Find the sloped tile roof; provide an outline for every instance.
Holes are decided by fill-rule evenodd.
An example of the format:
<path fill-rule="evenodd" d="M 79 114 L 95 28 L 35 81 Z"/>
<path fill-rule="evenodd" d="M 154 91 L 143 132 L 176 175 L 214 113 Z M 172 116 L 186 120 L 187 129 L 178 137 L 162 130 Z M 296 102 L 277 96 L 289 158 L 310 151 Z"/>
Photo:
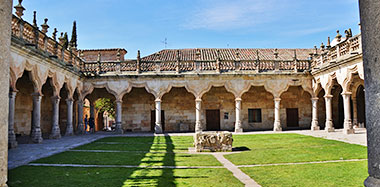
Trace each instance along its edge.
<path fill-rule="evenodd" d="M 238 56 L 241 61 L 248 60 L 257 60 L 257 50 L 258 52 L 260 60 L 275 60 L 275 53 L 276 49 L 231 49 L 223 48 L 219 49 L 213 48 L 195 48 L 193 49 L 166 49 L 142 58 L 142 61 L 177 61 L 177 55 L 178 53 L 181 61 L 215 61 L 218 56 L 218 50 L 220 60 L 228 61 L 232 61 L 237 59 Z M 296 55 L 298 60 L 308 60 L 310 53 L 314 53 L 316 49 L 277 49 L 278 56 L 277 60 L 289 61 L 294 60 L 294 50 L 296 51 Z"/>

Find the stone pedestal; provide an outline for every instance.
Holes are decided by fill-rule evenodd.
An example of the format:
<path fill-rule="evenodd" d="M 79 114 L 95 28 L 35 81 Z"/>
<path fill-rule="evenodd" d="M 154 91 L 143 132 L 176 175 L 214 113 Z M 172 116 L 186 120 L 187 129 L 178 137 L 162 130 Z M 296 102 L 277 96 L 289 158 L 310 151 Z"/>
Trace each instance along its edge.
<path fill-rule="evenodd" d="M 201 99 L 197 99 L 195 100 L 196 104 L 196 115 L 195 128 L 195 132 L 201 132 L 203 130 L 201 122 L 201 104 L 202 100 Z"/>
<path fill-rule="evenodd" d="M 312 103 L 312 116 L 311 129 L 312 131 L 319 130 L 320 130 L 320 128 L 318 122 L 318 110 L 317 106 L 318 102 L 318 98 L 313 98 L 311 99 Z"/>
<path fill-rule="evenodd" d="M 231 132 L 223 131 L 210 131 L 208 132 L 199 132 L 195 133 L 194 138 L 194 142 L 195 150 L 198 152 L 208 151 L 215 152 L 221 152 L 232 151 L 232 144 L 233 140 Z"/>
<path fill-rule="evenodd" d="M 60 98 L 58 96 L 54 96 L 50 99 L 52 100 L 53 108 L 52 125 L 51 133 L 49 137 L 51 139 L 57 139 L 61 138 L 61 134 L 59 124 L 59 106 Z"/>
<path fill-rule="evenodd" d="M 42 134 L 40 126 L 41 108 L 41 102 L 42 96 L 39 94 L 41 93 L 34 93 L 33 96 L 33 118 L 32 127 L 31 138 L 32 142 L 37 143 L 42 143 L 43 139 L 42 138 Z"/>
<path fill-rule="evenodd" d="M 334 96 L 330 95 L 326 95 L 325 97 L 324 95 L 326 107 L 326 114 L 325 131 L 328 132 L 333 132 L 335 131 L 332 119 L 332 97 Z"/>
<path fill-rule="evenodd" d="M 123 134 L 122 123 L 122 102 L 121 100 L 117 100 L 116 103 L 116 122 L 115 133 L 118 134 Z"/>
<path fill-rule="evenodd" d="M 66 100 L 67 108 L 67 123 L 65 136 L 72 136 L 74 134 L 73 131 L 73 99 L 68 99 Z"/>
<path fill-rule="evenodd" d="M 11 29 L 12 7 L 12 0 L 1 0 L 0 3 L 0 63 L 2 68 L 0 70 L 0 105 L 1 112 L 0 115 L 0 176 L 0 186 L 6 186 L 7 178 L 7 166 L 8 150 L 7 146 L 8 134 L 8 109 L 9 79 L 10 50 L 11 36 Z"/>
<path fill-rule="evenodd" d="M 275 114 L 274 125 L 274 129 L 272 130 L 277 131 L 282 131 L 282 129 L 280 121 L 280 103 L 281 99 L 280 98 L 276 98 L 274 99 L 275 107 Z"/>
<path fill-rule="evenodd" d="M 155 133 L 163 133 L 163 131 L 161 121 L 161 99 L 156 99 L 155 102 Z"/>
<path fill-rule="evenodd" d="M 362 33 L 363 53 L 363 57 L 365 81 L 365 103 L 366 111 L 367 133 L 368 165 L 368 170 L 369 176 L 364 183 L 367 187 L 376 187 L 380 186 L 380 143 L 379 145 L 380 137 L 380 121 L 378 120 L 380 115 L 380 96 L 379 92 L 380 88 L 380 36 L 380 0 L 359 0 Z"/>
<path fill-rule="evenodd" d="M 243 132 L 243 130 L 241 120 L 241 103 L 242 99 L 240 98 L 236 98 L 235 101 L 235 105 L 236 117 L 235 128 L 235 132 Z"/>
<path fill-rule="evenodd" d="M 16 148 L 18 144 L 16 138 L 16 136 L 14 130 L 14 124 L 15 106 L 15 100 L 17 92 L 13 91 L 10 91 L 9 94 L 9 107 L 8 124 L 8 148 L 13 149 L 11 148 Z"/>

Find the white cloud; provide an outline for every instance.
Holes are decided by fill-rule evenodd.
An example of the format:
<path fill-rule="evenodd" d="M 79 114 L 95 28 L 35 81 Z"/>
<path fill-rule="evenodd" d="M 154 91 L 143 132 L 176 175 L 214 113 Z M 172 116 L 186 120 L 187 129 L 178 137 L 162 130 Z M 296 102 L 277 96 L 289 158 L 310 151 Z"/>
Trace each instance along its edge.
<path fill-rule="evenodd" d="M 285 8 L 285 1 L 273 0 L 230 0 L 228 1 L 225 0 L 221 1 L 210 1 L 201 3 L 200 9 L 192 13 L 190 17 L 183 26 L 189 29 L 201 29 L 224 30 L 241 28 L 254 26 L 260 23 L 268 22 L 274 19 L 277 12 L 281 9 Z"/>

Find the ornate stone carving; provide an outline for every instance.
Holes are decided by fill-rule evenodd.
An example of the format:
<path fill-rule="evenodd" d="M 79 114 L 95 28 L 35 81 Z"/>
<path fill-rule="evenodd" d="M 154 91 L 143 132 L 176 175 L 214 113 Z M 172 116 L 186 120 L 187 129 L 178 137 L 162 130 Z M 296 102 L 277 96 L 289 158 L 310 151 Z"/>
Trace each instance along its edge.
<path fill-rule="evenodd" d="M 218 152 L 232 151 L 232 145 L 233 141 L 232 134 L 231 132 L 223 131 L 215 131 L 211 132 L 197 132 L 194 136 L 194 143 L 196 151 L 199 152 L 205 151 Z"/>

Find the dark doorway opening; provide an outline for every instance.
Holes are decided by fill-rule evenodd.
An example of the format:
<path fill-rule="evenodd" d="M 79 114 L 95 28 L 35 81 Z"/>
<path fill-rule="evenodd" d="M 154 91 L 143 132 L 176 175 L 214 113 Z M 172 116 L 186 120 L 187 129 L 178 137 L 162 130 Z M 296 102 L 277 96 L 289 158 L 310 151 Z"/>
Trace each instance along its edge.
<path fill-rule="evenodd" d="M 155 118 L 156 120 L 155 114 L 156 114 L 154 109 L 153 111 L 152 109 L 151 114 L 151 131 L 154 132 L 155 130 Z M 165 117 L 164 110 L 161 110 L 161 122 L 163 133 L 165 130 Z"/>
<path fill-rule="evenodd" d="M 299 127 L 299 119 L 298 108 L 288 108 L 286 109 L 286 113 L 287 119 L 286 117 L 287 123 L 287 127 Z"/>
<path fill-rule="evenodd" d="M 220 129 L 220 110 L 206 110 L 206 129 L 212 131 L 219 131 Z"/>

